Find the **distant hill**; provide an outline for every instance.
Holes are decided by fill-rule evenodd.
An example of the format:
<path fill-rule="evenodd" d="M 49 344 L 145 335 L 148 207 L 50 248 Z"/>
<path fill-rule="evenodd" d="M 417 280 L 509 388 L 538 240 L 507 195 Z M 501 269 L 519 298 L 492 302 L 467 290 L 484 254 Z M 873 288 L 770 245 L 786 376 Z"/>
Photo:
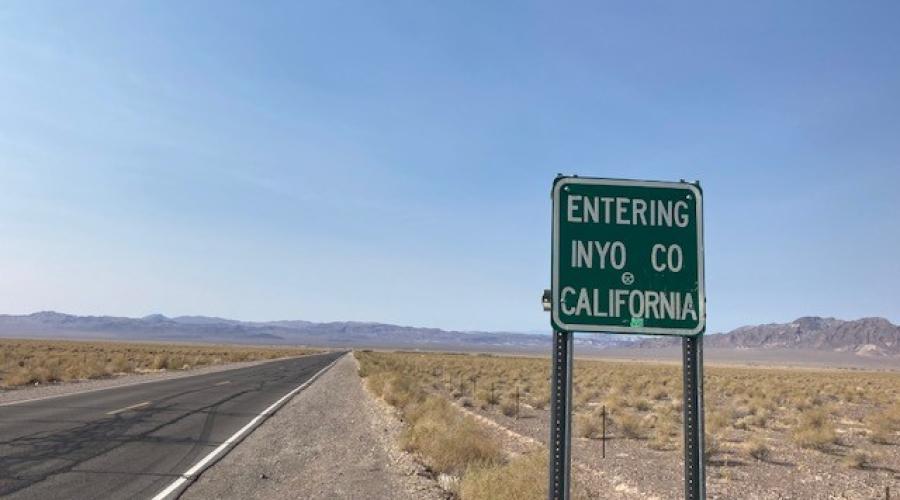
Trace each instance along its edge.
<path fill-rule="evenodd" d="M 298 320 L 251 322 L 204 316 L 169 317 L 159 314 L 136 318 L 108 316 L 80 316 L 47 311 L 24 315 L 0 315 L 0 337 L 86 338 L 135 341 L 142 340 L 263 344 L 299 344 L 313 346 L 503 352 L 549 352 L 551 338 L 549 334 L 500 332 L 466 332 L 369 322 L 334 322 L 320 323 Z M 900 328 L 883 318 L 866 318 L 850 321 L 817 317 L 803 317 L 789 323 L 774 323 L 741 327 L 727 333 L 706 335 L 705 347 L 717 349 L 792 352 L 838 352 L 866 358 L 900 357 Z M 578 335 L 575 340 L 579 355 L 589 355 L 613 348 L 634 348 L 649 349 L 678 346 L 678 338 L 645 338 L 616 335 Z"/>
<path fill-rule="evenodd" d="M 84 339 L 143 340 L 269 344 L 297 344 L 328 347 L 355 347 L 513 352 L 549 352 L 551 339 L 550 334 L 497 332 L 464 332 L 366 322 L 339 322 L 317 323 L 297 320 L 262 322 L 249 322 L 202 316 L 169 317 L 159 314 L 136 318 L 105 316 L 78 316 L 49 311 L 24 315 L 0 315 L 0 337 L 31 337 Z M 586 336 L 576 338 L 580 349 L 594 350 L 630 342 L 608 336 Z"/>
<path fill-rule="evenodd" d="M 704 345 L 708 348 L 817 351 L 845 352 L 867 357 L 900 356 L 900 327 L 883 318 L 865 318 L 849 321 L 832 318 L 814 317 L 802 317 L 789 323 L 774 323 L 741 327 L 726 333 L 705 336 Z M 637 344 L 638 347 L 650 348 L 674 345 L 678 339 L 653 340 L 647 339 Z"/>
<path fill-rule="evenodd" d="M 900 355 L 900 326 L 895 325 L 884 318 L 866 318 L 850 321 L 818 317 L 802 317 L 790 323 L 784 324 L 771 324 L 741 327 L 728 333 L 709 337 L 709 346 L 718 347 L 779 349 L 809 349 L 842 352 L 851 352 L 864 356 Z"/>

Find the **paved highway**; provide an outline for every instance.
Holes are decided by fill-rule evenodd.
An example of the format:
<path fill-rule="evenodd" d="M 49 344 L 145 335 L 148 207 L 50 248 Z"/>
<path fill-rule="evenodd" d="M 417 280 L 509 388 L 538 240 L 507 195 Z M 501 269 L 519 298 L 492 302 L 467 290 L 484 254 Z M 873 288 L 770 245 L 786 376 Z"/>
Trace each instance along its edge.
<path fill-rule="evenodd" d="M 239 369 L 70 395 L 0 407 L 0 496 L 17 499 L 130 499 L 153 498 L 265 410 L 339 357 L 340 352 L 278 361 Z"/>

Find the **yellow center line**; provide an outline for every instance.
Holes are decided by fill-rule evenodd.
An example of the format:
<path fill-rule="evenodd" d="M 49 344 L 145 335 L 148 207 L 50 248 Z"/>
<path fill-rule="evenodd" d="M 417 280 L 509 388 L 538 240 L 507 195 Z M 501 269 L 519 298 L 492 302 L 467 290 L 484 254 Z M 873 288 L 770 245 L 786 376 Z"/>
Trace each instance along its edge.
<path fill-rule="evenodd" d="M 150 400 L 145 402 L 139 403 L 119 409 L 111 411 L 106 413 L 108 415 L 115 415 L 122 412 L 135 409 L 146 406 L 151 404 Z"/>

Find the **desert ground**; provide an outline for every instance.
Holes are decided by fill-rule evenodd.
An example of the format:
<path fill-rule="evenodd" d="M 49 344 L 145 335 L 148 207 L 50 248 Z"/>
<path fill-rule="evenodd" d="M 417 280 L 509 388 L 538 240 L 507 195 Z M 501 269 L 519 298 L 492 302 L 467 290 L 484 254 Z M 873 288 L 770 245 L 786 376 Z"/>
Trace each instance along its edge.
<path fill-rule="evenodd" d="M 176 370 L 189 370 L 207 366 L 231 363 L 267 360 L 291 356 L 298 356 L 318 352 L 311 349 L 284 347 L 158 343 L 14 339 L 1 339 L 0 344 L 0 386 L 5 389 L 27 386 L 107 378 L 126 375 Z"/>
<path fill-rule="evenodd" d="M 900 373 L 856 370 L 832 370 L 809 368 L 711 366 L 705 371 L 708 493 L 710 498 L 884 498 L 886 486 L 896 490 L 900 476 Z M 548 432 L 549 361 L 534 358 L 412 353 L 359 352 L 360 372 L 372 393 L 400 410 L 408 427 L 400 439 L 402 448 L 415 453 L 454 495 L 464 498 L 542 498 L 546 468 L 544 443 Z M 681 496 L 681 373 L 673 363 L 577 360 L 575 365 L 573 462 L 576 497 L 675 498 Z M 603 433 L 603 413 L 607 414 L 605 440 Z"/>
<path fill-rule="evenodd" d="M 333 354 L 340 360 L 226 453 L 224 458 L 186 483 L 186 498 L 371 498 L 541 499 L 546 496 L 549 381 L 550 365 L 546 357 L 358 350 L 351 355 Z M 886 490 L 900 491 L 900 371 L 858 367 L 831 369 L 810 363 L 778 366 L 777 360 L 756 360 L 754 366 L 708 361 L 705 371 L 707 481 L 709 498 L 734 499 L 862 499 L 885 498 Z M 178 473 L 222 440 L 203 438 L 215 421 L 217 437 L 229 434 L 313 372 L 293 362 L 314 351 L 301 348 L 145 343 L 23 340 L 4 343 L 0 355 L 0 405 L 21 404 L 3 409 L 11 423 L 20 412 L 64 412 L 41 420 L 55 425 L 118 424 L 124 434 L 111 436 L 110 446 L 80 459 L 97 464 L 127 441 L 131 447 L 153 443 L 134 429 L 154 420 L 160 424 L 146 436 L 178 431 L 178 437 L 165 440 L 185 455 L 170 467 Z M 675 358 L 633 354 L 575 361 L 573 401 L 573 498 L 669 499 L 682 497 L 681 370 Z M 37 442 L 67 442 L 56 429 L 36 434 Z M 82 423 L 71 421 L 72 411 L 85 412 Z M 186 418 L 196 419 L 200 427 L 190 427 Z M 16 478 L 12 461 L 7 478 Z M 161 448 L 154 451 L 168 456 L 174 453 Z"/>

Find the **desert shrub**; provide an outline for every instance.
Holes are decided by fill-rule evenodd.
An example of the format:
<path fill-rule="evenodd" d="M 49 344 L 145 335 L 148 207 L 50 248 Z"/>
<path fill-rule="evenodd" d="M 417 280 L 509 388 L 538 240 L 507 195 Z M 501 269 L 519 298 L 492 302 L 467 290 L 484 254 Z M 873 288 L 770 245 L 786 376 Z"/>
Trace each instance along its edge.
<path fill-rule="evenodd" d="M 869 438 L 873 443 L 882 444 L 891 444 L 893 438 L 900 428 L 900 404 L 895 407 L 883 410 L 870 416 L 867 420 L 867 424 L 869 432 Z"/>
<path fill-rule="evenodd" d="M 503 414 L 509 417 L 516 416 L 516 406 L 515 395 L 511 394 L 504 397 L 500 404 L 500 409 Z"/>
<path fill-rule="evenodd" d="M 737 429 L 748 430 L 751 426 L 753 421 L 751 416 L 747 416 L 740 418 L 734 422 L 733 426 Z"/>
<path fill-rule="evenodd" d="M 573 387 L 573 408 L 582 408 L 586 407 L 591 400 L 594 395 L 593 391 L 584 390 L 579 387 Z"/>
<path fill-rule="evenodd" d="M 668 396 L 668 390 L 663 386 L 657 386 L 649 391 L 649 397 L 654 400 L 660 401 L 666 399 Z"/>
<path fill-rule="evenodd" d="M 871 464 L 872 456 L 866 451 L 861 449 L 853 450 L 844 457 L 843 462 L 846 467 L 856 469 L 862 469 Z"/>
<path fill-rule="evenodd" d="M 627 406 L 625 400 L 621 396 L 615 395 L 611 395 L 604 399 L 602 404 L 606 407 L 608 412 L 612 413 L 616 413 L 622 410 Z"/>
<path fill-rule="evenodd" d="M 151 368 L 155 370 L 167 369 L 169 366 L 169 359 L 168 355 L 164 354 L 160 354 L 155 356 L 151 364 Z"/>
<path fill-rule="evenodd" d="M 547 497 L 547 458 L 546 453 L 536 453 L 519 457 L 507 463 L 501 464 L 477 465 L 470 467 L 463 476 L 459 489 L 459 499 L 464 500 L 540 500 Z"/>
<path fill-rule="evenodd" d="M 734 420 L 733 426 L 738 429 L 747 430 L 754 426 L 763 428 L 767 426 L 769 419 L 771 418 L 768 410 L 762 409 L 755 409 L 755 413 L 749 413 Z"/>
<path fill-rule="evenodd" d="M 499 401 L 499 394 L 497 390 L 492 391 L 488 388 L 479 391 L 476 398 L 479 401 L 483 402 L 488 405 L 496 405 Z"/>
<path fill-rule="evenodd" d="M 743 419 L 753 414 L 753 409 L 749 406 L 741 404 L 732 408 L 730 414 L 730 420 L 733 422 Z"/>
<path fill-rule="evenodd" d="M 808 411 L 814 411 L 818 409 L 822 406 L 827 403 L 826 399 L 823 394 L 818 393 L 816 394 L 801 396 L 794 401 L 796 410 L 804 413 Z"/>
<path fill-rule="evenodd" d="M 601 422 L 598 416 L 593 413 L 581 413 L 574 416 L 574 428 L 576 436 L 592 439 L 600 438 L 601 430 Z"/>
<path fill-rule="evenodd" d="M 31 374 L 34 381 L 43 384 L 57 382 L 62 380 L 61 370 L 59 368 L 58 364 L 52 364 L 48 366 L 39 366 L 31 368 Z"/>
<path fill-rule="evenodd" d="M 721 451 L 721 435 L 717 433 L 706 433 L 704 437 L 704 451 L 707 458 L 712 457 L 717 454 Z"/>
<path fill-rule="evenodd" d="M 717 408 L 708 413 L 705 422 L 707 431 L 712 434 L 719 434 L 731 424 L 732 420 L 731 412 L 730 408 Z"/>
<path fill-rule="evenodd" d="M 768 425 L 768 423 L 771 418 L 771 410 L 764 408 L 760 407 L 756 409 L 754 414 L 744 418 L 749 419 L 749 424 L 759 427 L 764 428 Z"/>
<path fill-rule="evenodd" d="M 768 459 L 771 453 L 771 451 L 764 439 L 758 436 L 754 436 L 742 446 L 744 451 L 749 457 L 760 461 L 764 461 Z"/>
<path fill-rule="evenodd" d="M 707 454 L 711 456 L 718 453 L 722 436 L 730 424 L 730 409 L 726 408 L 712 411 L 707 417 L 705 423 L 706 438 L 705 439 L 705 445 L 707 449 Z"/>
<path fill-rule="evenodd" d="M 794 430 L 793 438 L 796 443 L 803 448 L 816 449 L 822 450 L 835 443 L 836 439 L 836 433 L 833 425 L 828 418 L 827 414 L 822 409 L 808 410 L 801 414 L 798 422 Z"/>
<path fill-rule="evenodd" d="M 423 394 L 421 390 L 410 376 L 393 374 L 385 380 L 382 392 L 382 396 L 387 403 L 398 408 L 403 409 L 412 402 L 422 398 Z"/>
<path fill-rule="evenodd" d="M 435 472 L 459 475 L 471 465 L 497 463 L 501 457 L 501 451 L 498 443 L 472 419 L 461 415 L 449 405 L 447 401 L 436 396 L 429 396 L 421 403 L 412 408 L 407 414 L 409 425 L 401 437 L 401 442 L 405 450 L 420 453 Z"/>
<path fill-rule="evenodd" d="M 661 450 L 668 450 L 673 448 L 673 438 L 677 433 L 675 426 L 665 420 L 660 420 L 652 430 L 650 442 L 648 444 L 652 449 Z"/>
<path fill-rule="evenodd" d="M 182 355 L 178 355 L 173 363 L 169 364 L 176 369 L 183 370 L 190 370 L 191 368 L 190 360 L 189 356 Z"/>
<path fill-rule="evenodd" d="M 631 412 L 624 411 L 617 414 L 613 419 L 613 421 L 624 437 L 638 439 L 644 438 L 645 430 L 640 417 Z"/>
<path fill-rule="evenodd" d="M 652 406 L 650 402 L 646 399 L 641 398 L 634 402 L 634 408 L 639 411 L 645 412 L 651 410 Z"/>
<path fill-rule="evenodd" d="M 111 359 L 107 365 L 106 370 L 109 374 L 122 373 L 127 373 L 133 371 L 133 368 L 126 358 L 123 354 L 117 354 Z"/>
<path fill-rule="evenodd" d="M 532 394 L 529 399 L 529 403 L 533 408 L 538 409 L 545 409 L 549 405 L 550 399 L 550 394 L 548 390 L 544 390 Z"/>
<path fill-rule="evenodd" d="M 369 390 L 378 397 L 382 397 L 384 392 L 384 387 L 387 380 L 391 375 L 387 372 L 381 372 L 377 373 L 373 373 L 366 378 L 366 384 Z"/>
<path fill-rule="evenodd" d="M 39 382 L 36 376 L 30 368 L 22 367 L 18 367 L 7 373 L 4 378 L 4 384 L 8 386 L 17 386 L 30 385 L 36 382 Z"/>

